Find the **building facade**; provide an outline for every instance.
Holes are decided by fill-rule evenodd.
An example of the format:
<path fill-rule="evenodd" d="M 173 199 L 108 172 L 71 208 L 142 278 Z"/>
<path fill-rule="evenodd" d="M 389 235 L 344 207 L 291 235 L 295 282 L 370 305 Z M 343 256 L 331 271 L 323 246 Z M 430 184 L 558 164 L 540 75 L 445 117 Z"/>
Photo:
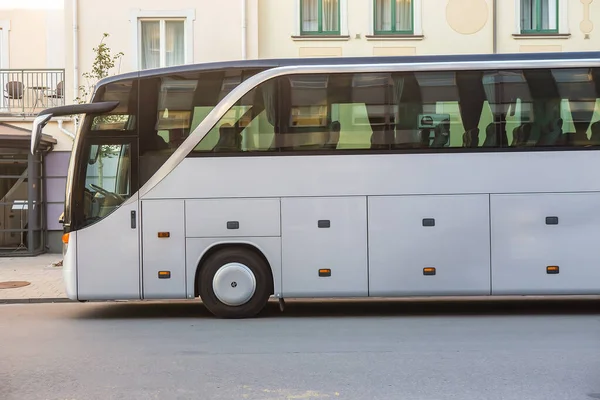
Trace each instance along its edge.
<path fill-rule="evenodd" d="M 2 90 L 0 97 L 0 256 L 33 255 L 47 251 L 49 243 L 60 243 L 60 237 L 48 238 L 48 231 L 61 229 L 57 219 L 64 201 L 66 166 L 61 156 L 71 150 L 73 133 L 67 128 L 72 120 L 63 118 L 52 121 L 45 131 L 42 141 L 44 152 L 35 156 L 29 155 L 30 132 L 34 116 L 46 107 L 65 104 L 63 89 L 65 74 L 64 8 L 60 2 L 50 0 L 40 7 L 33 8 L 24 2 L 0 2 L 0 86 Z"/>
<path fill-rule="evenodd" d="M 93 49 L 103 41 L 113 54 L 124 53 L 110 73 L 122 73 L 158 67 L 218 61 L 265 58 L 426 55 L 443 54 L 591 51 L 600 49 L 600 0 L 224 0 L 219 2 L 207 0 L 106 0 L 99 2 L 76 0 L 57 0 L 61 7 L 41 10 L 0 10 L 0 83 L 5 93 L 0 106 L 0 134 L 6 138 L 21 138 L 21 148 L 27 140 L 33 116 L 43 108 L 55 104 L 71 104 L 82 94 L 77 88 L 88 83 L 82 75 L 91 70 L 95 55 Z M 10 237 L 8 249 L 23 245 L 14 232 L 41 236 L 29 253 L 46 250 L 60 251 L 61 225 L 58 220 L 63 208 L 65 178 L 73 135 L 77 127 L 71 118 L 54 119 L 44 130 L 48 151 L 39 160 L 21 159 L 21 165 L 43 165 L 38 177 L 28 178 L 28 206 L 36 205 L 42 215 L 30 214 L 25 230 L 15 231 L 16 211 L 5 211 L 0 217 L 0 251 L 4 245 L 1 238 Z M 24 197 L 8 187 L 0 206 L 13 210 L 15 201 Z M 12 173 L 0 172 L 17 183 L 22 169 Z M 40 180 L 41 191 L 31 187 L 36 178 Z M 9 228 L 3 220 L 12 220 Z"/>
<path fill-rule="evenodd" d="M 294 57 L 381 56 L 482 53 L 503 53 L 600 50 L 600 0 L 227 0 L 216 2 L 205 0 L 172 0 L 168 2 L 157 0 L 106 0 L 102 2 L 84 2 L 80 0 L 65 0 L 65 19 L 72 18 L 76 6 L 78 34 L 74 42 L 73 29 L 67 31 L 67 76 L 89 70 L 93 59 L 92 48 L 96 46 L 105 32 L 111 35 L 108 42 L 114 53 L 123 52 L 124 56 L 118 68 L 120 72 L 180 64 L 243 59 Z M 67 84 L 67 93 L 72 95 L 74 85 L 71 79 Z"/>

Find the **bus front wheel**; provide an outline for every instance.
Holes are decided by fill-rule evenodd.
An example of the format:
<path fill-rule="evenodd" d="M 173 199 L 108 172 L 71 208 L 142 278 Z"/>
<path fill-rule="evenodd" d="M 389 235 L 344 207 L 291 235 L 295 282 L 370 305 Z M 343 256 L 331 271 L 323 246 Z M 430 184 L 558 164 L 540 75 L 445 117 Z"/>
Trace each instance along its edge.
<path fill-rule="evenodd" d="M 246 318 L 256 316 L 266 305 L 270 296 L 270 268 L 263 258 L 253 252 L 243 248 L 229 248 L 218 251 L 207 258 L 201 267 L 199 278 L 199 294 L 206 308 L 214 315 L 221 318 Z"/>

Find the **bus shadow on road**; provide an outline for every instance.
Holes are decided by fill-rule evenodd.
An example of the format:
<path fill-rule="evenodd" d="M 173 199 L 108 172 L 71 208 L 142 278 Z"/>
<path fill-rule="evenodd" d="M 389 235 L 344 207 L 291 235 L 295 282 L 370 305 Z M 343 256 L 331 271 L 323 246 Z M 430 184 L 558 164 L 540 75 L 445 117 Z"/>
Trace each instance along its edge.
<path fill-rule="evenodd" d="M 353 317 L 390 317 L 481 316 L 576 315 L 587 315 L 600 314 L 600 297 L 580 299 L 561 298 L 543 299 L 529 299 L 524 297 L 515 299 L 485 299 L 481 300 L 467 299 L 428 299 L 354 300 L 287 300 L 283 313 L 280 309 L 277 300 L 271 300 L 263 312 L 256 318 L 302 318 Z M 130 302 L 88 303 L 89 307 L 79 313 L 76 318 L 85 319 L 142 319 L 177 318 L 215 318 L 199 301 L 189 302 L 183 301 L 147 302 Z"/>

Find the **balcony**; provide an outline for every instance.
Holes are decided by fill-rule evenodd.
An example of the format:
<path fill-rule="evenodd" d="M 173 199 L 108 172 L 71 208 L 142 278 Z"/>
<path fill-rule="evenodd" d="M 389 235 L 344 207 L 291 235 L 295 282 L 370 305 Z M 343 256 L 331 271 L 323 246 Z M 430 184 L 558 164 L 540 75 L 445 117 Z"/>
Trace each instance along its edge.
<path fill-rule="evenodd" d="M 0 69 L 0 88 L 2 88 L 2 94 L 0 97 L 0 117 L 29 117 L 34 116 L 44 109 L 50 107 L 60 106 L 65 104 L 64 90 L 64 77 L 65 73 L 64 69 Z"/>

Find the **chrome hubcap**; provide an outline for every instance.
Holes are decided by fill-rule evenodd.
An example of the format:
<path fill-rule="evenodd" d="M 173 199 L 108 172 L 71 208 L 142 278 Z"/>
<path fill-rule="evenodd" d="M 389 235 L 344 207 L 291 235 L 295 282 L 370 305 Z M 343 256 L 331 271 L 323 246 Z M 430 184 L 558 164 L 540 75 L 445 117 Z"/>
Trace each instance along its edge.
<path fill-rule="evenodd" d="M 213 290 L 217 298 L 223 303 L 230 306 L 239 306 L 248 302 L 254 294 L 256 289 L 256 279 L 250 268 L 240 263 L 235 262 L 228 263 L 219 268 L 213 279 Z"/>

